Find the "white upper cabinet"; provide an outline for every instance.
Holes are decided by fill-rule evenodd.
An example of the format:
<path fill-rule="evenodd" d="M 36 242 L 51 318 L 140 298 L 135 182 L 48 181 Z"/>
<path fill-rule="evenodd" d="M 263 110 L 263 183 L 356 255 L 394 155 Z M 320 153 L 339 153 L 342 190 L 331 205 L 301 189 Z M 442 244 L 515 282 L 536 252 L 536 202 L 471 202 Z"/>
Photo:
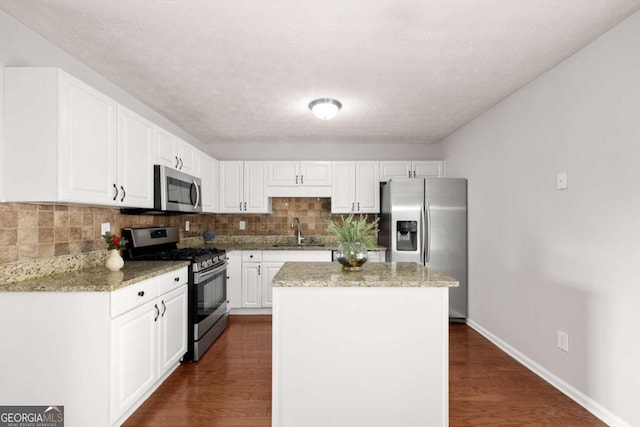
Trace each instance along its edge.
<path fill-rule="evenodd" d="M 220 161 L 220 212 L 227 213 L 239 213 L 243 212 L 243 182 L 244 178 L 243 171 L 243 161 Z"/>
<path fill-rule="evenodd" d="M 220 161 L 220 212 L 229 213 L 271 213 L 271 204 L 266 192 L 267 162 L 261 161 Z"/>
<path fill-rule="evenodd" d="M 268 186 L 331 186 L 331 162 L 321 161 L 270 161 L 268 164 Z"/>
<path fill-rule="evenodd" d="M 117 147 L 118 163 L 118 181 L 120 193 L 119 198 L 122 205 L 144 208 L 152 208 L 154 203 L 153 196 L 153 147 L 155 132 L 155 125 L 137 114 L 119 105 L 118 110 L 118 143 Z"/>
<path fill-rule="evenodd" d="M 437 178 L 445 176 L 445 165 L 444 161 L 437 161 L 422 160 L 418 161 L 380 161 L 380 181 L 387 181 L 393 178 Z"/>
<path fill-rule="evenodd" d="M 193 173 L 197 165 L 194 148 L 129 109 L 58 68 L 48 67 L 6 67 L 4 71 L 4 106 L 3 110 L 4 140 L 2 167 L 5 200 L 20 202 L 52 202 L 136 208 L 153 208 L 153 164 L 157 162 L 174 167 L 176 159 L 183 170 Z"/>
<path fill-rule="evenodd" d="M 19 68 L 4 69 L 4 139 L 3 170 L 4 194 L 6 201 L 65 202 L 105 205 L 118 205 L 120 192 L 117 180 L 117 109 L 115 101 L 57 68 Z"/>
<path fill-rule="evenodd" d="M 323 161 L 269 161 L 267 175 L 267 195 L 273 197 L 329 197 L 331 193 L 331 162 Z"/>
<path fill-rule="evenodd" d="M 333 162 L 333 182 L 331 200 L 331 213 L 378 213 L 380 208 L 379 189 L 379 162 L 375 161 L 346 161 L 344 162 Z"/>
<path fill-rule="evenodd" d="M 296 161 L 269 161 L 268 164 L 268 181 L 267 179 L 268 186 L 295 186 L 299 185 L 300 169 L 300 162 Z"/>
<path fill-rule="evenodd" d="M 156 164 L 165 165 L 192 175 L 197 176 L 197 149 L 164 129 L 158 127 L 156 135 Z"/>
<path fill-rule="evenodd" d="M 266 192 L 265 181 L 266 183 L 267 165 L 265 161 L 244 161 L 244 172 L 243 195 L 244 198 L 243 207 L 244 212 L 251 213 L 271 213 L 271 204 Z"/>
<path fill-rule="evenodd" d="M 425 161 L 412 161 L 413 171 L 413 178 L 440 178 L 445 176 L 445 161 Z"/>
<path fill-rule="evenodd" d="M 196 167 L 197 175 L 201 178 L 202 196 L 202 202 L 203 212 L 208 213 L 214 213 L 219 212 L 220 196 L 219 198 L 220 191 L 219 178 L 220 180 L 219 161 L 209 156 L 205 153 L 198 151 L 196 155 Z"/>

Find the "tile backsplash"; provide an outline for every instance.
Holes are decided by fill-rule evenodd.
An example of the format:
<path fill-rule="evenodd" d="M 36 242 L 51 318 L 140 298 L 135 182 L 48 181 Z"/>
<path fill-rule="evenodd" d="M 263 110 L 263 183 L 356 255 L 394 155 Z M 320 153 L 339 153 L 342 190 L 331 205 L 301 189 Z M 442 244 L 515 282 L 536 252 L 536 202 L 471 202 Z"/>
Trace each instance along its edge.
<path fill-rule="evenodd" d="M 59 256 L 83 253 L 106 249 L 106 245 L 101 236 L 101 224 L 107 222 L 111 224 L 112 233 L 119 235 L 123 227 L 162 226 L 178 226 L 181 238 L 200 237 L 208 230 L 222 236 L 242 235 L 249 236 L 294 235 L 294 231 L 290 226 L 293 217 L 299 217 L 302 234 L 308 236 L 322 236 L 328 234 L 327 229 L 330 220 L 341 217 L 330 213 L 330 198 L 273 198 L 272 203 L 272 214 L 209 214 L 168 216 L 160 215 L 129 215 L 121 214 L 119 209 L 45 204 L 0 203 L 0 264 Z M 185 231 L 185 220 L 190 222 L 190 231 Z M 239 230 L 240 221 L 245 221 L 245 230 Z"/>

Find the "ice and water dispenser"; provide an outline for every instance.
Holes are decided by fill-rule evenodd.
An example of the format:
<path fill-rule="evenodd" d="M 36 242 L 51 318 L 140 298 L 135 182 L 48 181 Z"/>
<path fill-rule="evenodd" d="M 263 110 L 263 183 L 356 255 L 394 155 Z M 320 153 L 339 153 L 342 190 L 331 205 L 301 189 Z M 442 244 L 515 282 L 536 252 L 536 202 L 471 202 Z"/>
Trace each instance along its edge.
<path fill-rule="evenodd" d="M 417 251 L 418 233 L 418 228 L 417 221 L 397 221 L 396 226 L 397 224 L 396 231 L 397 229 L 396 238 L 396 245 L 397 251 Z"/>

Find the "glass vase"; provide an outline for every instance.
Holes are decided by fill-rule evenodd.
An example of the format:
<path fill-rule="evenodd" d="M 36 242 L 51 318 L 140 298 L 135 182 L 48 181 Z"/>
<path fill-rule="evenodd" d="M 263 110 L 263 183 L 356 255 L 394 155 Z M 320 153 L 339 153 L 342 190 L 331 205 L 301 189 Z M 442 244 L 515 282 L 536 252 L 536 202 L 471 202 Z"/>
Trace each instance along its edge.
<path fill-rule="evenodd" d="M 361 242 L 340 242 L 338 250 L 337 259 L 342 266 L 343 271 L 362 271 L 362 265 L 366 263 L 368 254 L 366 245 Z"/>

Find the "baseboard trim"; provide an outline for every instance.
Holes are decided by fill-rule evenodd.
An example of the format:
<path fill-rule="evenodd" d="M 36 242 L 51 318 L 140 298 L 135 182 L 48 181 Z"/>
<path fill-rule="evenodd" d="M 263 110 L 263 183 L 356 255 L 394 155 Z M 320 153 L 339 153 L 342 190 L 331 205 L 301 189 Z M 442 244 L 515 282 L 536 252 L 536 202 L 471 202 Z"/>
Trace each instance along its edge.
<path fill-rule="evenodd" d="M 546 369 L 511 346 L 471 319 L 467 319 L 467 325 L 482 335 L 506 353 L 557 389 L 583 407 L 606 424 L 612 427 L 633 427 L 618 416 L 597 402 Z"/>

